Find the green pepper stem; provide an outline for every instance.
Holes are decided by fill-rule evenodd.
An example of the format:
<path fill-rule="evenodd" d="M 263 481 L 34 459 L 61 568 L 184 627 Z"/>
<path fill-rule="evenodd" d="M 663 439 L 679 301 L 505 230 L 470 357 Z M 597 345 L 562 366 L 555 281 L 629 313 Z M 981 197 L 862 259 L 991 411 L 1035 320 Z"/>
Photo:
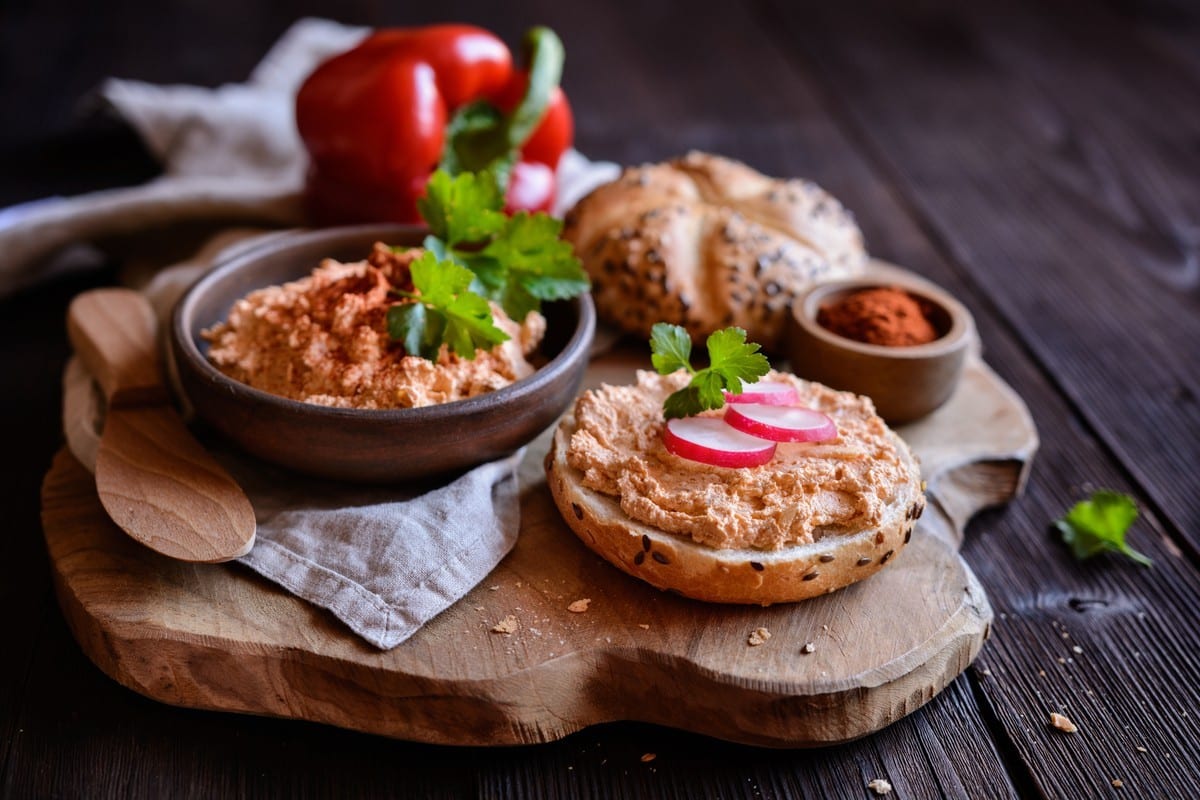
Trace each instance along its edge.
<path fill-rule="evenodd" d="M 553 30 L 544 26 L 536 26 L 528 31 L 522 41 L 522 60 L 528 64 L 528 82 L 526 90 L 520 102 L 507 116 L 505 123 L 507 142 L 512 149 L 518 149 L 527 141 L 546 114 L 553 90 L 560 84 L 565 57 L 565 52 L 561 40 Z"/>

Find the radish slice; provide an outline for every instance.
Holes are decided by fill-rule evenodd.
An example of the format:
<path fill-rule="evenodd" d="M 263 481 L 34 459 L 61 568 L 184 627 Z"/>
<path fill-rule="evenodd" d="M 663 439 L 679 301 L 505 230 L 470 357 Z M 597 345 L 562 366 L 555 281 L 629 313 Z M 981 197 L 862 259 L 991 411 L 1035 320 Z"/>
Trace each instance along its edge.
<path fill-rule="evenodd" d="M 755 403 L 769 405 L 794 405 L 800 400 L 794 387 L 787 383 L 767 381 L 760 381 L 752 384 L 744 384 L 742 394 L 733 394 L 724 390 L 724 398 L 727 403 Z"/>
<path fill-rule="evenodd" d="M 664 443 L 668 451 L 680 457 L 711 465 L 725 467 L 752 467 L 767 463 L 775 455 L 776 443 L 742 433 L 730 427 L 719 417 L 687 417 L 668 420 L 663 433 Z"/>
<path fill-rule="evenodd" d="M 820 412 L 805 407 L 756 404 L 737 404 L 728 406 L 723 421 L 738 431 L 767 440 L 778 442 L 816 442 L 834 439 L 838 434 L 836 426 L 831 418 Z"/>

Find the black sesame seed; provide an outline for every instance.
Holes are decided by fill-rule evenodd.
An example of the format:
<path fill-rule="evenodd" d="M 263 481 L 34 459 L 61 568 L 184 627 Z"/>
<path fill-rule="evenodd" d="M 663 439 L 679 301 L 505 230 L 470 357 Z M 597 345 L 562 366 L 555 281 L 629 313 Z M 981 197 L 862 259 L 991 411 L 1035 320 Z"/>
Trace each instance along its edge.
<path fill-rule="evenodd" d="M 642 545 L 643 551 L 649 552 L 651 546 L 651 541 L 649 535 L 643 535 L 642 540 Z"/>
<path fill-rule="evenodd" d="M 814 571 L 803 576 L 802 581 L 810 581 L 815 579 L 819 577 L 819 573 Z"/>
<path fill-rule="evenodd" d="M 819 561 L 823 563 L 827 563 L 831 562 L 835 560 L 835 555 L 826 553 L 819 556 Z"/>
<path fill-rule="evenodd" d="M 871 558 L 864 556 L 865 557 L 860 557 L 856 563 L 856 566 L 865 566 L 871 563 Z"/>
<path fill-rule="evenodd" d="M 582 520 L 584 515 L 581 506 L 576 503 L 572 503 L 572 509 L 577 519 Z"/>
<path fill-rule="evenodd" d="M 670 563 L 669 559 L 663 554 L 660 552 L 656 551 L 651 554 L 652 558 L 657 562 L 661 564 L 666 565 Z"/>
<path fill-rule="evenodd" d="M 751 561 L 750 566 L 756 571 L 763 571 L 765 568 L 763 564 L 759 562 Z"/>
<path fill-rule="evenodd" d="M 634 557 L 633 563 L 640 566 L 644 562 L 645 558 L 645 552 L 639 550 Z"/>
<path fill-rule="evenodd" d="M 880 561 L 881 564 L 885 563 L 891 558 L 894 553 L 894 550 L 890 550 L 884 554 Z"/>
<path fill-rule="evenodd" d="M 904 541 L 906 545 L 911 539 L 912 533 L 912 529 L 911 527 L 906 530 Z"/>

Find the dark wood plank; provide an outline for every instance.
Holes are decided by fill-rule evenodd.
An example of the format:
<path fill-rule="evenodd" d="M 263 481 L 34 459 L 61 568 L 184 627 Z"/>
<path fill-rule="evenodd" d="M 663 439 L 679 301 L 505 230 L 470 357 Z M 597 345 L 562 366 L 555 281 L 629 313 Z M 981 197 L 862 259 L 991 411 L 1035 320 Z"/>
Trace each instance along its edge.
<path fill-rule="evenodd" d="M 886 170 L 903 180 L 905 197 L 936 229 L 936 234 L 1015 329 L 1053 378 L 1194 550 L 1200 539 L 1200 478 L 1178 465 L 1200 463 L 1200 294 L 1195 222 L 1200 211 L 1200 154 L 1193 145 L 1200 132 L 1200 107 L 1194 82 L 1164 66 L 1118 28 L 1020 10 L 970 16 L 966 6 L 909 8 L 884 25 L 875 21 L 873 10 L 799 17 L 780 4 L 780 15 L 791 22 L 783 39 L 812 53 L 829 85 L 827 96 Z"/>
<path fill-rule="evenodd" d="M 915 162 L 882 160 L 883 172 L 901 176 L 898 195 L 861 191 L 868 183 L 858 167 L 831 143 L 822 152 L 834 159 L 849 184 L 843 196 L 865 221 L 873 251 L 920 269 L 963 297 L 976 312 L 989 358 L 1032 407 L 1044 438 L 1025 500 L 979 521 L 970 532 L 963 552 L 988 590 L 1000 619 L 976 670 L 981 691 L 1040 793 L 1050 797 L 1107 796 L 1114 778 L 1146 796 L 1170 796 L 1198 756 L 1195 743 L 1200 735 L 1195 717 L 1197 666 L 1185 653 L 1197 646 L 1195 631 L 1200 612 L 1196 571 L 1152 514 L 1133 533 L 1139 545 L 1155 551 L 1156 567 L 1150 571 L 1112 560 L 1077 566 L 1047 531 L 1049 521 L 1097 484 L 1133 490 L 1123 469 L 1027 355 L 1011 334 L 1037 330 L 1038 320 L 997 316 L 993 286 L 1006 283 L 994 276 L 979 279 L 970 259 L 977 252 L 912 200 L 909 172 L 923 165 L 947 182 L 957 173 L 943 163 L 940 171 L 906 152 Z M 830 107 L 840 111 L 845 97 L 884 93 L 888 90 L 840 84 L 859 62 L 826 64 L 831 40 L 862 43 L 855 55 L 881 69 L 922 51 L 912 43 L 894 43 L 886 54 L 860 34 L 855 22 L 804 17 L 786 30 L 820 57 L 823 68 L 817 71 Z M 848 129 L 853 136 L 867 138 L 872 150 L 898 126 L 928 127 L 928 112 L 877 123 L 880 136 L 864 132 L 855 115 Z M 977 187 L 946 186 L 937 197 L 945 207 L 971 205 Z M 1049 711 L 1064 711 L 1082 727 L 1074 737 L 1051 730 L 1046 723 Z M 1026 239 L 1011 214 L 989 218 L 1017 243 Z M 872 76 L 891 85 L 918 82 L 915 76 Z M 912 223 L 931 226 L 935 243 L 950 242 L 946 250 L 934 246 Z M 958 115 L 971 116 L 970 97 L 956 95 Z M 957 71 L 972 73 L 980 67 L 966 56 Z M 1094 273 L 1104 282 L 1112 266 Z M 977 236 L 989 240 L 1001 234 L 985 232 Z M 997 127 L 1008 117 L 997 112 Z M 1131 741 L 1151 737 L 1153 744 Z"/>

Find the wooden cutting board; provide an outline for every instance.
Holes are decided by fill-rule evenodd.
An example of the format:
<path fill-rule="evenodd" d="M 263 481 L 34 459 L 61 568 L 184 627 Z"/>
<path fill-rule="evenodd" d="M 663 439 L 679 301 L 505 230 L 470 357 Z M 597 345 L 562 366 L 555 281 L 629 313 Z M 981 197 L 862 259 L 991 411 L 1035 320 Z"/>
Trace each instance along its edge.
<path fill-rule="evenodd" d="M 84 652 L 110 677 L 150 698 L 180 706 L 299 718 L 406 739 L 461 745 L 519 744 L 552 741 L 592 724 L 618 719 L 652 722 L 758 746 L 814 746 L 850 740 L 876 731 L 926 703 L 973 660 L 988 635 L 992 614 L 982 587 L 957 553 L 965 521 L 979 508 L 1007 500 L 1018 491 L 1037 442 L 1032 420 L 1020 399 L 978 359 L 971 359 L 961 386 L 948 405 L 920 423 L 900 429 L 921 458 L 933 501 L 894 564 L 862 583 L 804 603 L 763 608 L 709 605 L 658 591 L 616 570 L 586 549 L 561 521 L 540 473 L 549 435 L 531 445 L 522 467 L 522 528 L 518 546 L 482 584 L 399 647 L 382 653 L 351 634 L 332 615 L 293 597 L 240 566 L 187 564 L 162 557 L 129 539 L 109 521 L 97 499 L 93 478 L 66 450 L 58 455 L 42 487 L 44 531 L 61 608 Z M 588 384 L 632 379 L 630 359 L 613 356 L 592 364 Z M 496 633 L 492 628 L 508 615 L 518 620 L 514 633 Z M 752 647 L 747 638 L 758 627 L 771 632 L 768 642 Z M 591 601 L 584 613 L 571 613 L 567 605 L 584 598 Z"/>

